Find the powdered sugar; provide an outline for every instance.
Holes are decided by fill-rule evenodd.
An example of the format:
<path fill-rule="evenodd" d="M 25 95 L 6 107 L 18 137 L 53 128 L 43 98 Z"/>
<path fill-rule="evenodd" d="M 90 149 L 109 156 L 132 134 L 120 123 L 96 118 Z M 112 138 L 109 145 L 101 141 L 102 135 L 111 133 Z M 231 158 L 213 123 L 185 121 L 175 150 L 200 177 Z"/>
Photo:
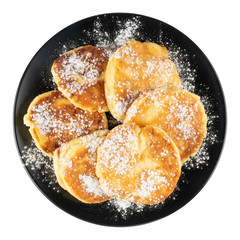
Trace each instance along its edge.
<path fill-rule="evenodd" d="M 141 26 L 141 22 L 140 22 L 138 17 L 133 17 L 133 18 L 128 20 L 121 25 L 120 28 L 119 32 L 118 32 L 116 37 L 114 40 L 115 45 L 118 47 L 119 47 L 125 44 L 127 40 L 134 39 L 132 38 L 137 38 L 137 37 L 139 33 L 139 29 Z"/>
<path fill-rule="evenodd" d="M 38 149 L 33 141 L 32 140 L 29 144 L 24 147 L 21 153 L 21 157 L 24 163 L 24 164 L 29 170 L 32 176 L 37 179 L 41 179 L 41 182 L 46 183 L 48 187 L 52 189 L 57 192 L 59 192 L 62 190 L 57 181 L 57 179 L 54 171 L 52 159 L 49 157 L 45 155 Z"/>
<path fill-rule="evenodd" d="M 116 20 L 116 25 L 117 23 L 118 28 L 115 33 L 115 37 L 113 39 L 112 36 L 109 32 L 105 31 L 104 32 L 104 27 L 102 22 L 100 18 L 98 16 L 94 22 L 94 25 L 93 32 L 88 34 L 91 34 L 92 40 L 93 38 L 96 42 L 96 46 L 104 47 L 110 49 L 115 50 L 119 47 L 125 44 L 128 40 L 135 39 L 140 35 L 139 31 L 141 28 L 141 23 L 140 18 L 136 16 L 129 19 L 125 21 Z"/>
<path fill-rule="evenodd" d="M 113 211 L 117 213 L 113 214 L 112 220 L 116 220 L 118 216 L 121 218 L 126 219 L 133 214 L 139 212 L 139 213 L 143 211 L 146 207 L 145 205 L 135 204 L 126 200 L 123 200 L 118 198 L 114 198 L 107 202 L 108 207 Z"/>
<path fill-rule="evenodd" d="M 137 137 L 133 132 L 133 131 L 129 126 L 123 127 L 122 128 L 123 124 L 120 129 L 117 133 L 117 134 L 112 135 L 112 137 L 106 139 L 102 145 L 101 146 L 101 150 L 103 153 L 107 153 L 104 158 L 104 164 L 106 168 L 110 169 L 114 169 L 115 173 L 118 174 L 124 174 L 132 168 L 136 160 L 135 159 L 135 150 L 137 147 L 137 141 L 138 141 Z M 128 149 L 125 149 L 127 145 Z"/>
<path fill-rule="evenodd" d="M 84 74 L 89 63 L 83 59 L 81 59 L 81 55 L 79 58 L 78 56 L 74 51 L 71 56 L 67 59 L 69 60 L 64 60 L 62 63 L 63 71 L 60 71 L 60 77 L 65 79 L 76 78 L 79 74 L 84 76 L 84 79 L 88 80 L 89 82 L 93 82 L 95 83 L 99 74 L 97 70 L 98 69 L 91 68 L 86 72 L 88 73 Z"/>
<path fill-rule="evenodd" d="M 165 176 L 159 176 L 162 174 L 159 169 L 154 171 L 152 170 L 148 170 L 147 173 L 148 174 L 147 179 L 145 172 L 142 172 L 141 175 L 141 180 L 140 178 L 141 183 L 140 188 L 138 188 L 136 192 L 142 198 L 149 198 L 153 191 L 154 193 L 162 184 L 166 185 L 170 185 L 169 184 Z M 161 199 L 161 197 L 164 199 L 163 195 L 158 197 Z"/>
<path fill-rule="evenodd" d="M 33 141 L 30 146 L 25 146 L 22 152 L 22 156 L 21 156 L 24 161 L 26 166 L 30 167 L 31 170 L 38 170 L 44 167 L 48 169 L 52 169 L 51 158 L 50 158 L 42 153 L 35 145 Z"/>
<path fill-rule="evenodd" d="M 45 101 L 47 102 L 42 102 L 41 104 L 33 106 L 32 111 L 34 112 L 31 114 L 32 120 L 38 125 L 39 129 L 42 134 L 51 134 L 59 136 L 59 140 L 64 131 L 71 135 L 75 135 L 80 136 L 87 133 L 88 132 L 84 125 L 88 124 L 90 127 L 93 123 L 94 122 L 92 120 L 86 121 L 84 114 L 86 111 L 81 114 L 76 114 L 74 117 L 63 109 L 57 109 L 53 107 L 52 103 Z M 69 119 L 68 120 L 67 124 L 64 120 L 65 119 Z"/>
<path fill-rule="evenodd" d="M 192 65 L 188 54 L 186 50 L 184 49 L 182 49 L 173 43 L 171 39 L 168 43 L 169 45 L 168 47 L 169 57 L 174 63 L 177 69 L 181 82 L 183 89 L 185 89 L 191 92 L 194 92 L 195 90 L 195 83 L 197 75 L 197 71 L 196 70 Z"/>
<path fill-rule="evenodd" d="M 83 142 L 86 142 L 86 148 L 88 149 L 88 153 L 90 153 L 91 157 L 91 158 L 95 158 L 96 156 L 98 147 L 102 144 L 105 138 L 105 136 L 97 136 L 93 133 L 92 135 L 88 135 L 83 138 Z M 107 130 L 104 131 L 107 132 Z"/>
<path fill-rule="evenodd" d="M 100 75 L 98 66 L 99 62 L 103 62 L 104 60 L 103 58 L 99 57 L 92 57 L 92 56 L 91 52 L 84 54 L 85 53 L 79 54 L 76 49 L 75 51 L 74 51 L 70 54 L 66 54 L 61 57 L 62 59 L 61 65 L 56 67 L 56 70 L 60 77 L 61 78 L 65 80 L 69 80 L 72 79 L 76 80 L 81 76 L 84 78 L 80 80 L 83 85 L 84 83 L 91 84 L 95 84 L 99 75 Z M 105 53 L 106 56 L 103 57 L 108 57 Z"/>
<path fill-rule="evenodd" d="M 176 136 L 177 141 L 182 139 L 186 141 L 190 139 L 192 140 L 193 142 L 195 137 L 198 133 L 195 128 L 194 123 L 195 125 L 194 121 L 196 118 L 196 114 L 198 111 L 198 109 L 194 107 L 193 108 L 186 102 L 184 102 L 174 101 L 170 103 L 170 110 L 172 119 L 170 118 L 168 122 L 169 125 L 171 125 L 171 128 L 174 127 L 178 133 L 177 138 Z M 172 126 L 173 122 L 170 122 L 175 118 L 177 122 L 176 126 Z"/>
<path fill-rule="evenodd" d="M 72 168 L 73 164 L 73 159 L 68 157 L 64 157 L 57 160 L 60 162 L 60 165 L 68 168 Z"/>
<path fill-rule="evenodd" d="M 97 196 L 100 196 L 105 195 L 105 194 L 99 186 L 99 183 L 98 178 L 90 175 L 83 174 L 79 174 L 79 178 L 83 183 L 86 186 L 85 191 L 91 194 L 93 194 Z"/>
<path fill-rule="evenodd" d="M 118 99 L 115 106 L 115 111 L 121 115 L 125 113 L 127 110 L 130 104 L 130 101 L 129 101 L 125 99 L 121 99 L 121 97 L 119 101 Z"/>

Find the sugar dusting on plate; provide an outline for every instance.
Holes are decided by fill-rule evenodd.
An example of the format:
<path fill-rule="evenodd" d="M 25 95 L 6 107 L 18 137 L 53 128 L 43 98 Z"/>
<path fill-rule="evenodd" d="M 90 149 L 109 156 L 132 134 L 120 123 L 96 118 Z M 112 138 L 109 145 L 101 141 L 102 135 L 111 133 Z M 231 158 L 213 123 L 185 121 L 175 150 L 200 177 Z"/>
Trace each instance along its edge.
<path fill-rule="evenodd" d="M 41 181 L 47 184 L 47 186 L 54 190 L 54 191 L 59 192 L 62 190 L 57 181 L 57 179 L 54 172 L 53 163 L 52 159 L 43 153 L 42 152 L 42 151 L 37 148 L 33 140 L 29 143 L 29 144 L 24 147 L 22 151 L 21 157 L 24 163 L 24 164 L 28 170 L 32 175 L 34 179 L 41 179 Z"/>
<path fill-rule="evenodd" d="M 208 118 L 208 128 L 207 135 L 199 151 L 194 157 L 190 157 L 183 167 L 183 171 L 177 187 L 167 200 L 159 204 L 150 206 L 148 205 L 139 205 L 115 198 L 105 203 L 104 208 L 112 213 L 112 220 L 116 220 L 120 218 L 126 219 L 133 214 L 144 212 L 144 210 L 149 210 L 163 207 L 166 201 L 177 199 L 178 194 L 181 190 L 181 185 L 186 181 L 185 174 L 188 171 L 199 169 L 203 169 L 208 166 L 208 163 L 210 159 L 209 152 L 209 147 L 216 142 L 218 132 L 214 128 L 214 122 L 217 117 L 212 109 L 213 101 L 205 94 L 201 95 L 201 100 L 204 105 Z M 120 21 L 116 18 L 118 29 L 115 33 L 111 33 L 104 30 L 104 26 L 101 20 L 98 16 L 94 22 L 93 29 L 83 31 L 82 36 L 85 36 L 87 40 L 81 39 L 81 43 L 90 44 L 92 40 L 96 46 L 109 48 L 109 49 L 114 50 L 126 43 L 128 40 L 140 38 L 141 22 L 141 18 L 137 17 L 130 18 L 126 21 Z M 47 183 L 49 187 L 58 192 L 63 191 L 59 186 L 57 182 L 52 163 L 52 159 L 44 155 L 35 145 L 32 141 L 29 145 L 25 146 L 22 152 L 22 159 L 29 171 L 37 178 Z M 197 71 L 191 64 L 187 51 L 174 44 L 171 38 L 166 42 L 162 41 L 163 32 L 160 29 L 159 34 L 159 41 L 155 43 L 168 47 L 169 57 L 175 64 L 181 79 L 183 88 L 191 92 L 196 92 L 195 82 L 197 75 Z M 61 43 L 59 48 L 55 51 L 60 54 L 76 47 L 78 47 L 76 42 L 70 41 L 67 43 Z M 52 78 L 48 76 L 48 74 L 42 72 L 41 75 L 47 88 L 51 85 L 51 89 L 56 87 L 52 82 Z M 108 116 L 111 128 L 120 123 Z M 146 41 L 151 41 L 151 39 L 146 39 Z"/>
<path fill-rule="evenodd" d="M 92 39 L 96 42 L 96 46 L 101 47 L 109 48 L 110 49 L 115 50 L 125 44 L 128 40 L 135 39 L 140 35 L 139 29 L 141 28 L 141 22 L 139 17 L 133 17 L 125 21 L 121 21 L 117 19 L 116 20 L 116 24 L 117 22 L 118 29 L 114 34 L 114 36 L 110 33 L 104 30 L 104 26 L 100 18 L 98 16 L 94 22 L 93 31 L 94 32 L 89 32 L 87 33 L 91 35 L 91 39 Z"/>

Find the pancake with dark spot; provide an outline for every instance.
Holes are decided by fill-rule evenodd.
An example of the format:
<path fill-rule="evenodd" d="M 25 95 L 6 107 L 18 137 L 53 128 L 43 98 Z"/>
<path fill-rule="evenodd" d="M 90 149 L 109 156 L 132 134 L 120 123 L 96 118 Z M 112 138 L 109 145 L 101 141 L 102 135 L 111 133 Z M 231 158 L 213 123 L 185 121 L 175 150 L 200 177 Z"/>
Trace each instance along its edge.
<path fill-rule="evenodd" d="M 53 63 L 51 71 L 54 79 L 57 85 L 59 90 L 76 106 L 89 111 L 93 112 L 97 111 L 100 112 L 104 112 L 108 111 L 104 90 L 105 75 L 105 71 L 107 64 L 109 56 L 109 52 L 104 48 L 96 47 L 89 45 L 74 49 L 63 54 L 57 59 Z"/>
<path fill-rule="evenodd" d="M 105 129 L 108 127 L 107 120 L 105 113 L 93 112 L 86 111 L 76 107 L 59 91 L 51 91 L 42 94 L 38 96 L 33 100 L 28 109 L 27 113 L 24 117 L 24 123 L 28 126 L 31 134 L 38 148 L 46 154 L 51 157 L 53 156 L 53 152 L 64 143 L 78 137 L 83 136 L 92 132 L 96 130 Z"/>

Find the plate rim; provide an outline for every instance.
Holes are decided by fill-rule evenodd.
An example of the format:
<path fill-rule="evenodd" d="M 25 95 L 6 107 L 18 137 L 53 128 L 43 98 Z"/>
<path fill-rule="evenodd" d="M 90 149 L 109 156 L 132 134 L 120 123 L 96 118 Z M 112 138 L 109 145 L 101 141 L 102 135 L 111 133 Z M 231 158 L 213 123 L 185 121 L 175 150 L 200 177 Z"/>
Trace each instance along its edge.
<path fill-rule="evenodd" d="M 109 13 L 96 14 L 79 20 L 65 27 L 59 31 L 55 34 L 41 46 L 31 59 L 28 64 L 23 73 L 19 82 L 15 95 L 13 110 L 13 131 L 15 143 L 21 162 L 25 170 L 32 181 L 41 193 L 52 203 L 59 208 L 65 212 L 78 219 L 89 223 L 94 224 L 110 227 L 126 227 L 137 226 L 150 223 L 156 221 L 158 221 L 174 213 L 186 205 L 196 197 L 202 190 L 208 182 L 212 176 L 218 165 L 224 149 L 227 135 L 227 129 L 228 119 L 226 101 L 225 96 L 222 85 L 218 76 L 212 64 L 208 58 L 198 45 L 181 31 L 169 24 L 161 20 L 145 15 L 135 13 L 123 12 L 107 12 Z M 223 125 L 223 135 L 221 144 L 221 148 L 215 164 L 206 180 L 197 191 L 182 204 L 181 204 L 173 211 L 163 216 L 159 216 L 156 218 L 139 223 L 124 225 L 120 224 L 119 226 L 115 221 L 114 224 L 105 224 L 100 222 L 96 222 L 81 218 L 72 212 L 68 209 L 64 208 L 51 199 L 47 194 L 38 184 L 34 179 L 31 174 L 29 170 L 26 166 L 22 158 L 17 131 L 16 121 L 17 109 L 17 104 L 20 90 L 22 85 L 24 81 L 25 76 L 32 64 L 34 60 L 46 45 L 54 39 L 58 35 L 74 25 L 83 23 L 84 21 L 88 21 L 92 19 L 96 19 L 97 17 L 112 16 L 117 16 L 119 15 L 123 16 L 136 17 L 141 17 L 149 19 L 154 21 L 159 22 L 168 27 L 181 34 L 185 38 L 187 38 L 202 55 L 213 72 L 216 78 L 220 91 L 220 95 L 223 101 L 222 108 L 222 112 L 224 119 L 222 119 Z"/>

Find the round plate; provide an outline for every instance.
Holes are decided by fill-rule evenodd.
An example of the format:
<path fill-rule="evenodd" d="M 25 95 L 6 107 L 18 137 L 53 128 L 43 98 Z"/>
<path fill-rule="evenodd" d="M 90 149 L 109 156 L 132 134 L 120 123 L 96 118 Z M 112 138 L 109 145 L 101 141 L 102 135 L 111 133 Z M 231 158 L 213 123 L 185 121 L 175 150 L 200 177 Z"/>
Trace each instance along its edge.
<path fill-rule="evenodd" d="M 134 14 L 120 13 L 109 14 L 94 16 L 75 23 L 62 30 L 53 37 L 38 51 L 29 64 L 22 77 L 16 95 L 14 110 L 14 127 L 17 146 L 22 160 L 29 175 L 36 185 L 48 199 L 60 208 L 70 214 L 83 220 L 98 224 L 110 226 L 129 226 L 145 223 L 165 217 L 182 207 L 192 199 L 203 187 L 210 177 L 218 161 L 222 148 L 225 135 L 226 121 L 226 114 L 224 96 L 217 76 L 210 62 L 204 54 L 191 40 L 178 30 L 167 24 L 158 20 L 144 16 Z M 177 187 L 173 194 L 162 204 L 155 206 L 147 206 L 140 210 L 133 207 L 128 214 L 124 214 L 110 202 L 98 204 L 85 204 L 78 201 L 65 191 L 60 188 L 56 183 L 53 184 L 51 178 L 47 178 L 46 173 L 43 168 L 47 166 L 42 165 L 38 168 L 33 169 L 30 164 L 26 164 L 26 152 L 28 147 L 32 140 L 27 127 L 23 123 L 23 118 L 31 101 L 39 94 L 55 88 L 52 79 L 50 69 L 54 60 L 62 53 L 78 46 L 89 44 L 96 45 L 109 45 L 110 42 L 114 42 L 115 46 L 122 44 L 122 40 L 130 39 L 132 38 L 141 41 L 151 41 L 166 46 L 170 52 L 170 56 L 177 66 L 184 86 L 189 90 L 194 92 L 200 96 L 205 106 L 209 118 L 208 127 L 208 136 L 197 157 L 193 158 L 184 165 L 182 169 L 182 174 Z M 52 174 L 49 169 L 49 174 Z"/>

